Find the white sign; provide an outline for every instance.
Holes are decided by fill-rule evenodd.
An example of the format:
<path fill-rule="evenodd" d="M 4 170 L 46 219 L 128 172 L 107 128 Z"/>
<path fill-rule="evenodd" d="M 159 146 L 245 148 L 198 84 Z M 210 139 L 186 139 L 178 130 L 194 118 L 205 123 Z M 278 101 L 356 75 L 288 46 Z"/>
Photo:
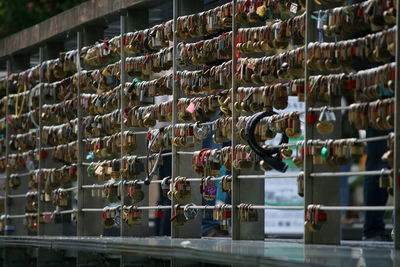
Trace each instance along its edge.
<path fill-rule="evenodd" d="M 273 210 L 269 209 L 265 211 L 265 234 L 302 234 L 304 229 L 304 214 L 302 210 Z M 303 206 L 303 199 L 297 195 L 297 185 L 296 178 L 279 178 L 275 179 L 266 179 L 265 186 L 265 205 L 278 206 Z M 293 170 L 289 169 L 288 172 L 298 172 L 298 170 Z M 268 172 L 269 175 L 274 173 Z"/>
<path fill-rule="evenodd" d="M 265 205 L 280 206 L 303 206 L 303 198 L 299 197 L 297 193 L 297 183 L 296 178 L 274 178 L 274 179 L 265 179 Z M 265 211 L 265 234 L 302 234 L 304 230 L 304 212 L 301 210 L 272 210 L 270 209 Z M 289 104 L 288 108 L 284 110 L 284 113 L 304 110 L 304 102 L 298 102 L 296 97 L 289 97 Z M 296 175 L 301 170 L 289 168 L 286 173 L 294 173 Z M 269 171 L 267 175 L 279 174 L 275 171 Z M 273 140 L 271 144 L 276 144 L 277 140 Z M 304 133 L 304 123 L 302 123 L 302 129 Z M 300 120 L 304 121 L 304 117 L 302 115 Z M 276 112 L 281 113 L 283 111 L 275 110 Z"/>

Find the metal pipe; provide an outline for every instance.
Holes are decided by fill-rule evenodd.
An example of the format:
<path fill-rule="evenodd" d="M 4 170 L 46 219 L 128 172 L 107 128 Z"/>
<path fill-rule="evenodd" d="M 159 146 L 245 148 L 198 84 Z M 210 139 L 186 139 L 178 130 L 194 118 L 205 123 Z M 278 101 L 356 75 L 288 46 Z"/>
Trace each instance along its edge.
<path fill-rule="evenodd" d="M 80 210 L 82 211 L 80 212 L 102 212 L 105 210 L 101 208 L 84 208 Z"/>
<path fill-rule="evenodd" d="M 177 154 L 180 155 L 192 155 L 196 152 L 179 151 L 178 151 Z"/>
<path fill-rule="evenodd" d="M 251 205 L 250 209 L 258 209 L 265 210 L 263 209 L 276 210 L 304 210 L 304 207 L 302 206 L 280 206 L 262 205 Z M 238 204 L 237 208 L 240 208 Z"/>
<path fill-rule="evenodd" d="M 120 100 L 120 110 L 121 114 L 124 114 L 126 104 L 125 103 L 125 96 L 124 88 L 127 81 L 127 75 L 125 67 L 126 57 L 125 46 L 124 48 L 125 43 L 126 23 L 126 10 L 122 10 L 120 17 L 120 36 L 121 34 L 120 43 L 120 50 L 121 58 L 120 63 L 121 77 Z M 121 115 L 120 122 L 121 126 L 120 130 L 121 138 L 121 144 L 125 144 L 126 141 L 123 133 L 125 132 L 125 122 L 124 124 L 125 117 Z M 127 228 L 125 224 L 121 224 L 120 233 L 121 238 L 127 234 Z M 120 152 L 120 156 L 122 159 L 125 155 L 124 147 L 125 146 L 121 145 Z M 124 205 L 126 201 L 125 195 L 123 192 L 121 195 L 121 204 Z M 125 183 L 122 183 L 121 191 L 124 192 L 124 187 Z M 121 171 L 119 178 L 124 179 Z M 123 266 L 122 262 L 120 266 Z"/>
<path fill-rule="evenodd" d="M 91 185 L 84 185 L 83 184 L 82 189 L 99 189 L 104 188 L 104 185 L 100 184 L 95 184 Z M 200 182 L 207 178 L 187 178 L 186 181 L 193 182 Z M 210 178 L 210 181 L 221 181 L 222 179 L 222 177 L 214 177 Z M 153 180 L 152 179 L 151 184 L 161 184 L 162 182 L 162 180 Z M 144 181 L 141 180 L 136 183 L 141 185 L 144 184 Z M 131 181 L 127 181 L 128 184 Z M 119 184 L 118 182 L 117 184 Z"/>
<path fill-rule="evenodd" d="M 161 184 L 162 182 L 162 180 L 152 180 L 151 179 L 150 184 Z M 139 185 L 145 184 L 144 181 L 138 181 L 137 184 L 141 184 Z"/>
<path fill-rule="evenodd" d="M 180 89 L 175 85 L 178 81 L 177 73 L 178 69 L 177 59 L 178 55 L 177 50 L 177 42 L 178 44 L 177 35 L 177 30 L 178 8 L 178 0 L 173 0 L 173 71 L 172 94 L 172 133 L 171 140 L 175 139 L 175 131 L 176 133 L 175 127 L 178 122 L 178 116 L 177 118 L 178 111 L 177 107 L 179 95 L 178 89 Z M 172 177 L 171 182 L 174 183 L 174 178 L 178 175 L 179 171 L 179 159 L 178 148 L 172 144 L 172 158 L 171 175 Z M 177 233 L 175 229 L 174 224 L 171 223 L 171 238 L 177 237 Z M 171 208 L 176 203 L 173 197 L 171 203 Z"/>
<path fill-rule="evenodd" d="M 382 171 L 360 171 L 340 172 L 324 172 L 310 173 L 310 176 L 313 177 L 329 177 L 348 176 L 373 176 L 382 175 L 387 175 L 391 173 L 391 170 L 386 170 Z"/>
<path fill-rule="evenodd" d="M 104 161 L 88 162 L 82 162 L 82 165 L 87 166 L 100 164 L 106 161 L 109 161 L 107 160 L 102 160 Z M 170 152 L 166 153 L 161 154 L 162 157 L 166 156 L 170 156 L 173 154 Z M 148 157 L 146 156 L 138 156 L 137 159 L 145 159 Z M 122 158 L 123 159 L 127 158 L 126 157 L 126 156 Z M 120 161 L 121 161 L 121 157 L 120 159 L 116 159 Z"/>
<path fill-rule="evenodd" d="M 33 173 L 31 172 L 27 172 L 23 173 L 14 173 L 9 176 L 11 177 L 18 177 L 29 176 Z"/>
<path fill-rule="evenodd" d="M 317 207 L 317 210 L 326 211 L 388 211 L 386 210 L 390 211 L 395 209 L 394 208 L 393 206 L 329 206 L 309 205 L 308 208 Z"/>
<path fill-rule="evenodd" d="M 236 51 L 237 51 L 236 47 L 237 29 L 238 28 L 236 16 L 237 14 L 237 0 L 232 0 L 232 38 L 231 42 L 232 52 L 232 63 L 231 67 L 232 79 L 231 101 L 232 119 L 231 132 L 232 130 L 231 147 L 235 148 L 238 143 L 236 130 L 236 126 L 238 119 L 238 113 L 235 106 L 235 103 L 237 99 L 237 89 L 238 87 L 236 77 L 237 63 L 238 61 Z M 231 169 L 232 183 L 232 187 L 231 202 L 234 208 L 240 201 L 240 181 L 238 178 L 238 172 L 232 165 Z M 239 218 L 237 209 L 233 208 L 232 211 L 232 239 L 237 240 L 241 239 Z M 231 158 L 234 159 L 234 149 L 232 149 L 231 152 Z"/>
<path fill-rule="evenodd" d="M 113 207 L 97 208 L 84 208 L 80 210 L 83 212 L 102 212 L 108 210 L 116 210 L 121 208 L 121 206 L 115 206 L 117 207 Z"/>
<path fill-rule="evenodd" d="M 104 188 L 104 187 L 107 183 L 103 184 L 99 184 L 85 185 L 82 186 L 83 189 L 91 189 L 100 188 Z M 125 185 L 126 181 L 125 180 L 121 180 L 123 181 L 114 182 L 114 186 L 118 186 L 122 183 L 124 183 Z"/>
<path fill-rule="evenodd" d="M 301 172 L 294 174 L 275 174 L 267 175 L 269 174 L 261 175 L 238 175 L 238 179 L 261 179 L 278 178 L 294 178 L 298 177 L 298 176 Z"/>
<path fill-rule="evenodd" d="M 154 210 L 167 209 L 165 210 L 171 209 L 171 206 L 169 205 L 167 206 L 151 206 L 137 207 L 138 210 Z"/>
<path fill-rule="evenodd" d="M 105 136 L 101 137 L 88 137 L 82 140 L 84 142 L 90 142 L 94 140 L 105 140 L 111 137 L 109 136 Z M 146 131 L 137 132 L 133 131 L 129 131 L 132 132 L 134 136 L 135 135 L 146 135 L 149 133 Z M 128 131 L 124 131 L 127 132 L 128 132 Z"/>
<path fill-rule="evenodd" d="M 39 72 L 39 80 L 40 84 L 39 89 L 39 123 L 38 121 L 39 127 L 37 137 L 37 148 L 40 152 L 42 148 L 42 140 L 43 120 L 41 115 L 43 112 L 43 96 L 44 84 L 43 86 L 44 80 L 44 72 L 43 68 L 40 67 Z M 45 59 L 44 51 L 44 47 L 40 45 L 39 50 L 39 61 L 42 65 Z M 39 215 L 43 209 L 44 207 L 43 203 L 42 202 L 38 196 L 38 200 L 37 217 L 38 218 L 39 218 Z M 43 234 L 44 232 L 44 226 L 39 223 L 39 220 L 40 219 L 37 219 L 38 227 L 37 235 L 39 236 Z M 38 192 L 41 193 L 44 187 L 42 179 L 39 179 L 38 184 Z M 38 166 L 39 172 L 44 166 L 44 159 L 41 157 L 39 157 L 39 161 Z"/>
<path fill-rule="evenodd" d="M 15 194 L 13 195 L 8 195 L 9 198 L 26 198 L 26 194 Z"/>
<path fill-rule="evenodd" d="M 67 191 L 65 192 L 73 191 L 78 189 L 78 187 L 72 187 L 68 188 L 60 188 L 53 190 L 53 192 L 57 191 L 59 189 L 62 191 Z"/>
<path fill-rule="evenodd" d="M 170 156 L 174 154 L 171 152 L 167 152 L 169 153 L 165 153 L 161 154 L 161 157 L 168 156 Z M 147 159 L 147 156 L 139 156 L 138 159 Z"/>
<path fill-rule="evenodd" d="M 9 212 L 9 205 L 8 196 L 10 192 L 10 189 L 8 181 L 10 176 L 9 177 L 10 173 L 6 167 L 5 180 L 6 178 L 5 185 L 5 193 L 4 210 L 5 216 L 7 216 Z M 9 73 L 11 73 L 11 63 L 9 58 L 6 62 L 7 75 L 6 77 L 7 81 L 6 86 L 6 91 L 7 103 L 9 103 L 9 90 L 10 92 L 9 83 Z M 9 123 L 6 123 L 6 134 L 5 138 L 6 140 L 6 144 L 10 144 L 9 143 L 10 139 L 10 127 Z M 10 153 L 10 146 L 6 145 L 5 158 L 6 166 L 8 165 Z M 10 115 L 10 109 L 6 107 L 6 116 L 9 117 Z M 4 231 L 4 235 L 8 236 L 8 231 Z M 7 225 L 7 221 L 5 221 L 6 226 Z"/>
<path fill-rule="evenodd" d="M 337 139 L 318 140 L 310 140 L 308 143 L 308 145 L 325 145 L 330 141 L 336 141 L 338 142 L 342 140 L 354 140 L 355 143 L 357 143 L 372 142 L 386 140 L 390 137 L 390 134 L 383 136 L 372 137 L 364 138 L 358 138 L 360 139 L 355 138 Z M 298 142 L 304 143 L 304 141 L 300 141 Z M 285 146 L 284 144 L 281 146 Z"/>
<path fill-rule="evenodd" d="M 203 177 L 205 178 L 187 178 L 186 181 L 191 182 L 200 182 L 207 179 L 207 177 Z M 222 177 L 212 177 L 208 179 L 211 181 L 221 181 L 222 179 Z"/>
<path fill-rule="evenodd" d="M 25 214 L 21 215 L 7 215 L 6 218 L 9 219 L 14 219 L 25 218 L 29 215 L 28 214 Z"/>
<path fill-rule="evenodd" d="M 82 185 L 81 188 L 84 189 L 99 189 L 104 188 L 104 185 L 96 184 L 92 184 L 94 185 Z"/>
<path fill-rule="evenodd" d="M 78 211 L 77 218 L 77 236 L 84 236 L 84 213 L 80 212 L 83 206 L 84 200 L 84 193 L 82 189 L 82 185 L 84 184 L 84 177 L 85 173 L 83 161 L 84 157 L 84 145 L 82 141 L 83 137 L 83 130 L 81 126 L 83 123 L 83 114 L 81 102 L 81 88 L 80 84 L 81 68 L 81 59 L 82 37 L 82 33 L 80 28 L 77 32 L 77 56 L 76 60 L 77 76 L 77 95 L 78 99 L 77 112 L 77 120 L 78 130 L 77 137 L 78 145 L 77 168 L 77 186 L 78 190 L 77 197 L 77 207 Z"/>
<path fill-rule="evenodd" d="M 213 210 L 217 207 L 213 205 L 208 206 L 210 205 L 190 205 L 190 207 L 191 209 L 204 210 Z M 224 209 L 231 209 L 232 207 L 233 206 L 226 204 L 228 205 L 225 205 Z M 187 205 L 188 205 L 190 204 L 183 204 L 182 203 L 181 208 L 183 208 Z"/>
<path fill-rule="evenodd" d="M 397 11 L 396 20 L 397 29 L 396 32 L 396 40 L 395 44 L 396 50 L 395 58 L 396 62 L 395 73 L 395 100 L 394 107 L 395 111 L 394 120 L 394 130 L 395 134 L 394 143 L 394 167 L 393 165 L 395 179 L 394 180 L 394 212 L 393 216 L 394 220 L 393 224 L 394 236 L 394 246 L 396 250 L 400 250 L 400 182 L 398 178 L 400 174 L 399 172 L 400 166 L 400 114 L 400 71 L 399 67 L 400 61 L 400 35 L 399 31 L 400 21 L 400 17 L 398 13 L 400 9 L 400 1 L 396 1 L 396 13 Z"/>
<path fill-rule="evenodd" d="M 71 209 L 73 210 L 66 210 L 60 211 L 56 211 L 55 214 L 71 214 L 77 212 L 77 210 L 75 209 Z"/>
<path fill-rule="evenodd" d="M 344 106 L 332 107 L 328 106 L 325 106 L 321 107 L 311 107 L 307 109 L 309 112 L 313 111 L 318 112 L 323 111 L 321 110 L 325 109 L 329 111 L 338 111 L 345 110 L 349 110 L 352 108 L 349 106 Z"/>

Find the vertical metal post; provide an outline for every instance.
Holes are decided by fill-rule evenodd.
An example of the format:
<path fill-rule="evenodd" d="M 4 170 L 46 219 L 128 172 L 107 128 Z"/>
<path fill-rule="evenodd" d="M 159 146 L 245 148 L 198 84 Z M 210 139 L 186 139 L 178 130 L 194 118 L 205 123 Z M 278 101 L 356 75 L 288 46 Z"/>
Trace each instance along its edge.
<path fill-rule="evenodd" d="M 177 111 L 178 113 L 177 107 L 178 99 L 179 95 L 177 83 L 177 67 L 178 69 L 177 60 L 177 39 L 176 30 L 178 14 L 178 0 L 173 0 L 173 85 L 172 114 L 173 112 L 172 121 L 172 141 L 175 136 L 175 126 L 178 122 Z M 171 184 L 173 184 L 178 173 L 179 163 L 179 156 L 177 153 L 177 147 L 172 144 L 172 158 L 171 175 L 172 179 L 171 180 Z M 171 238 L 177 237 L 174 225 L 175 224 L 171 223 Z M 173 197 L 171 200 L 171 205 L 172 213 L 175 203 Z"/>
<path fill-rule="evenodd" d="M 80 30 L 77 31 L 77 52 L 76 57 L 77 79 L 77 100 L 78 104 L 77 107 L 78 119 L 77 117 L 78 123 L 78 129 L 77 138 L 78 146 L 77 169 L 77 189 L 78 187 L 77 196 L 78 199 L 77 204 L 77 208 L 78 212 L 77 217 L 77 236 L 84 236 L 84 223 L 83 219 L 85 215 L 82 211 L 82 209 L 84 206 L 84 192 L 82 188 L 84 175 L 84 167 L 82 163 L 84 155 L 83 151 L 84 147 L 82 139 L 83 139 L 83 130 L 81 126 L 83 118 L 82 117 L 81 94 L 80 81 L 81 67 L 80 56 L 82 44 L 82 34 Z"/>
<path fill-rule="evenodd" d="M 257 205 L 263 205 L 265 201 L 264 196 L 264 185 L 265 181 L 260 179 L 256 180 L 241 182 L 241 180 L 237 178 L 239 174 L 254 174 L 254 171 L 238 170 L 234 168 L 232 163 L 231 173 L 232 175 L 232 193 L 231 197 L 232 209 L 232 240 L 263 240 L 265 235 L 264 232 L 264 210 L 258 210 L 259 214 L 257 222 L 253 222 L 246 224 L 240 224 L 239 209 L 236 207 L 241 203 L 249 203 Z M 238 34 L 238 24 L 236 19 L 237 7 L 237 1 L 232 1 L 232 85 L 231 98 L 232 120 L 232 138 L 231 142 L 232 150 L 232 159 L 234 158 L 235 148 L 240 142 L 237 137 L 236 128 L 238 117 L 238 112 L 235 107 L 235 103 L 237 100 L 237 93 L 238 83 L 235 75 L 238 62 L 238 58 L 236 46 L 236 41 Z M 248 193 L 252 191 L 252 195 Z"/>
<path fill-rule="evenodd" d="M 6 117 L 5 121 L 6 125 L 6 133 L 5 137 L 6 143 L 6 156 L 5 154 L 6 160 L 6 170 L 5 174 L 6 178 L 5 189 L 4 210 L 5 216 L 5 224 L 7 227 L 7 220 L 8 222 L 7 216 L 9 213 L 9 203 L 8 205 L 9 200 L 8 196 L 9 194 L 9 190 L 10 190 L 8 181 L 10 177 L 10 173 L 8 164 L 8 160 L 10 152 L 9 140 L 10 136 L 10 127 L 8 119 L 9 119 L 10 113 L 9 109 L 7 106 L 6 113 Z M 9 74 L 11 71 L 11 61 L 7 59 L 6 66 L 7 76 L 6 91 L 7 103 L 9 103 L 9 84 L 8 77 L 9 79 Z M 8 235 L 8 231 L 4 231 L 4 235 Z"/>
<path fill-rule="evenodd" d="M 124 114 L 125 105 L 124 98 L 124 90 L 125 84 L 127 80 L 125 67 L 126 55 L 124 47 L 124 42 L 126 31 L 126 10 L 122 10 L 120 17 L 120 32 L 121 36 L 120 41 L 120 49 L 121 57 L 120 61 L 121 81 L 120 80 L 121 86 L 120 92 L 121 124 L 121 149 L 120 153 L 121 157 L 121 167 L 122 165 L 122 159 L 125 155 L 124 148 L 123 150 L 123 145 L 126 141 L 123 134 L 125 132 L 124 117 L 122 114 Z M 125 196 L 125 182 L 123 179 L 121 173 L 121 208 L 126 203 Z M 120 233 L 121 237 L 125 236 L 127 231 L 127 225 L 121 221 L 121 226 Z M 123 264 L 123 260 L 121 260 L 121 265 Z M 121 213 L 122 215 L 122 208 Z"/>
<path fill-rule="evenodd" d="M 312 5 L 312 1 L 306 0 L 306 12 L 305 47 L 304 65 L 305 71 L 304 89 L 305 99 L 305 115 L 311 106 L 310 101 L 307 101 L 308 95 L 307 87 L 310 74 L 309 73 L 309 69 L 307 65 L 308 55 L 308 45 L 310 41 L 312 34 L 310 27 L 312 22 L 311 15 Z M 311 203 L 313 199 L 312 180 L 313 178 L 309 175 L 313 169 L 312 159 L 304 154 L 304 181 L 306 190 L 305 191 L 304 200 L 305 214 L 307 207 L 308 203 Z M 304 129 L 305 129 L 304 140 L 304 151 L 306 151 L 306 147 L 307 141 L 313 138 L 313 125 L 306 123 Z M 311 234 L 307 232 L 306 228 L 304 231 L 304 243 L 311 243 Z"/>
<path fill-rule="evenodd" d="M 232 0 L 232 88 L 231 92 L 232 128 L 232 138 L 231 142 L 232 148 L 236 147 L 238 142 L 236 132 L 236 126 L 238 117 L 236 107 L 235 109 L 235 104 L 237 96 L 237 91 L 236 70 L 237 62 L 236 49 L 237 25 L 236 15 L 237 11 L 237 0 Z M 240 240 L 240 229 L 239 214 L 237 206 L 240 202 L 240 180 L 237 178 L 238 174 L 232 163 L 231 173 L 232 175 L 232 201 L 231 199 L 232 207 L 232 240 Z M 233 160 L 234 149 L 232 149 L 232 158 Z"/>
<path fill-rule="evenodd" d="M 396 30 L 396 59 L 395 94 L 395 105 L 394 103 L 395 111 L 395 120 L 394 130 L 395 134 L 394 153 L 394 191 L 394 241 L 394 245 L 396 250 L 400 249 L 400 186 L 400 178 L 399 174 L 400 162 L 400 137 L 399 133 L 400 129 L 400 91 L 400 71 L 399 67 L 400 61 L 400 46 L 399 48 L 400 40 L 400 34 L 398 28 L 400 24 L 400 17 L 398 14 L 396 17 L 397 32 Z M 396 7 L 398 11 L 400 7 L 400 1 L 396 1 Z"/>
<path fill-rule="evenodd" d="M 340 202 L 340 194 L 338 194 L 340 187 L 340 180 L 334 177 L 329 177 L 322 179 L 310 177 L 310 173 L 317 171 L 336 171 L 328 166 L 314 166 L 312 159 L 312 155 L 308 155 L 306 145 L 309 140 L 317 138 L 329 139 L 336 139 L 341 137 L 341 113 L 337 111 L 336 116 L 335 128 L 332 134 L 322 136 L 316 132 L 314 123 L 305 123 L 304 146 L 304 178 L 305 188 L 304 201 L 305 215 L 309 204 L 338 205 Z M 340 244 L 341 237 L 340 220 L 340 211 L 327 211 L 328 220 L 320 230 L 316 232 L 311 232 L 305 226 L 304 233 L 304 242 L 307 244 Z M 316 21 L 311 18 L 316 5 L 312 0 L 306 0 L 306 23 L 305 50 L 305 57 L 304 61 L 305 75 L 304 89 L 305 99 L 305 113 L 307 114 L 309 108 L 313 106 L 308 99 L 308 86 L 311 73 L 307 65 L 308 57 L 308 44 L 317 40 Z"/>
<path fill-rule="evenodd" d="M 43 99 L 42 94 L 43 90 L 44 76 L 43 69 L 44 68 L 40 67 L 39 74 L 39 81 L 40 85 L 39 90 L 39 114 L 38 118 L 39 122 L 39 127 L 37 137 L 38 135 L 37 145 L 39 156 L 39 164 L 38 168 L 40 172 L 43 167 L 44 162 L 40 154 L 42 147 L 42 140 L 41 136 L 42 136 L 43 123 L 41 114 L 42 114 Z M 38 215 L 37 219 L 38 227 L 38 236 L 43 235 L 44 231 L 44 223 L 42 226 L 39 222 L 39 217 L 43 210 L 43 204 L 41 200 L 40 199 L 40 195 L 43 189 L 43 181 L 39 178 L 38 185 L 38 193 L 37 197 L 38 201 Z M 45 55 L 44 54 L 44 49 L 41 45 L 39 48 L 39 61 L 40 65 L 43 63 Z"/>
<path fill-rule="evenodd" d="M 78 212 L 78 221 L 77 230 L 78 236 L 100 236 L 103 232 L 103 228 L 99 220 L 93 220 L 96 215 L 89 213 L 82 212 L 82 208 L 97 208 L 105 202 L 99 198 L 92 198 L 90 190 L 82 190 L 83 185 L 96 183 L 96 181 L 87 176 L 86 168 L 83 164 L 85 157 L 86 149 L 83 141 L 84 133 L 82 128 L 83 120 L 83 109 L 77 109 L 79 118 L 78 129 L 78 143 L 80 150 L 77 162 L 78 166 L 78 202 L 77 206 Z M 99 30 L 99 25 L 93 26 L 85 25 L 78 29 L 77 36 L 77 59 L 76 57 L 77 70 L 76 74 L 78 77 L 77 81 L 78 85 L 77 90 L 77 95 L 81 96 L 83 92 L 80 86 L 81 76 L 82 70 L 86 67 L 81 58 L 82 47 L 85 46 L 92 45 L 97 40 L 101 39 L 103 36 L 103 29 Z M 86 264 L 96 257 L 89 257 L 87 253 L 78 252 L 78 260 L 79 264 Z"/>
<path fill-rule="evenodd" d="M 201 238 L 201 216 L 197 216 L 194 220 L 190 220 L 184 227 L 177 226 L 174 224 L 171 225 L 172 229 L 171 233 L 173 238 Z M 173 146 L 175 157 L 172 158 L 173 170 L 172 176 L 174 179 L 179 176 L 187 177 L 193 174 L 193 170 L 191 166 L 191 161 L 190 157 L 180 156 L 177 152 L 177 148 Z M 178 0 L 175 4 L 175 18 L 176 20 L 182 15 L 192 14 L 203 10 L 203 0 L 194 0 L 190 1 Z M 174 101 L 173 108 L 177 108 L 177 103 L 179 99 L 183 94 L 180 90 L 179 86 L 177 86 L 178 82 L 177 74 L 179 69 L 177 59 L 179 55 L 175 51 L 174 58 L 174 66 L 175 86 L 173 98 Z M 175 201 L 172 203 L 172 207 L 178 203 L 180 204 L 193 203 L 201 205 L 202 199 L 201 195 L 197 194 L 192 194 L 189 200 L 181 201 Z M 200 145 L 196 145 L 188 150 L 199 150 L 201 149 Z M 174 46 L 176 49 L 178 42 L 178 37 L 174 36 Z M 178 121 L 176 116 L 173 125 L 173 134 L 175 134 L 175 126 Z M 186 148 L 179 148 L 179 151 L 184 151 Z M 177 115 L 177 109 L 175 109 L 174 114 Z"/>
<path fill-rule="evenodd" d="M 135 31 L 148 28 L 149 19 L 148 18 L 148 9 L 135 9 L 131 10 L 123 8 L 121 9 L 120 26 L 120 30 L 122 38 L 126 37 L 126 33 L 130 31 Z M 122 221 L 120 230 L 121 236 L 128 237 L 144 237 L 149 236 L 149 212 L 143 212 L 141 219 L 141 224 L 134 227 L 129 226 Z M 124 68 L 127 56 L 123 46 L 123 39 L 121 39 L 120 61 L 121 77 L 121 99 L 120 103 L 122 111 L 123 112 L 127 104 L 123 97 L 124 91 L 124 84 L 129 81 L 129 76 Z M 146 155 L 147 151 L 147 145 L 142 136 L 139 136 L 141 142 L 137 142 L 135 149 L 135 155 Z M 130 205 L 131 203 L 130 198 L 125 195 L 127 190 L 126 185 L 121 185 L 123 195 L 121 195 L 121 205 Z M 135 256 L 122 255 L 121 260 L 121 265 L 128 265 L 139 259 Z M 140 203 L 140 205 L 147 206 L 149 202 L 149 186 L 146 185 L 142 187 L 145 197 Z M 121 133 L 131 129 L 121 122 Z M 137 176 L 136 179 L 143 180 L 146 178 L 144 173 Z M 125 156 L 127 153 L 121 148 L 121 157 Z M 148 129 L 138 129 L 136 128 L 132 130 L 136 130 L 143 131 Z M 122 180 L 120 181 L 123 183 L 126 181 Z M 127 140 L 122 141 L 126 142 Z"/>

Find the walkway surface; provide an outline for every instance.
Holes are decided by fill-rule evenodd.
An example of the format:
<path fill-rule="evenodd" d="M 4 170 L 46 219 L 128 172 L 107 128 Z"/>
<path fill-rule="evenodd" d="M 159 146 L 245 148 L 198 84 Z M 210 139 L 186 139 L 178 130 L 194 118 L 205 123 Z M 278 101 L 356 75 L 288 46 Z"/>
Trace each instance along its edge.
<path fill-rule="evenodd" d="M 262 266 L 266 265 L 281 266 L 300 266 L 304 265 L 327 266 L 395 266 L 400 265 L 400 251 L 393 250 L 393 243 L 381 242 L 354 242 L 344 241 L 341 246 L 319 245 L 304 245 L 301 240 L 281 240 L 269 239 L 265 241 L 233 241 L 229 239 L 221 238 L 187 239 L 171 239 L 167 237 L 139 238 L 97 237 L 47 237 L 25 236 L 21 237 L 3 236 L 0 240 L 0 246 L 13 247 L 37 247 L 57 249 L 88 251 L 115 254 L 136 254 L 142 256 L 196 260 L 220 264 L 230 264 L 236 266 Z"/>

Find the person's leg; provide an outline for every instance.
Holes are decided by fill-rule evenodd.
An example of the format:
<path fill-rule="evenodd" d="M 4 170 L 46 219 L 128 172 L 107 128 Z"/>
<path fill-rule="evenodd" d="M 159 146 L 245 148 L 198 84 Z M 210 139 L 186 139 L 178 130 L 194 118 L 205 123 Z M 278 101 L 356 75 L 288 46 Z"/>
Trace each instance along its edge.
<path fill-rule="evenodd" d="M 379 187 L 379 176 L 365 176 L 364 181 L 364 201 L 366 206 L 383 206 L 387 204 L 388 194 L 386 189 Z M 376 237 L 381 237 L 385 231 L 385 226 L 383 218 L 384 214 L 384 211 L 365 211 L 365 220 L 363 233 L 365 238 L 370 239 Z M 379 141 L 377 142 L 371 142 L 367 143 L 367 153 L 366 170 L 378 170 L 389 167 L 381 160 L 381 156 L 387 151 L 386 141 Z M 389 133 L 367 128 L 367 137 L 381 136 Z"/>
<path fill-rule="evenodd" d="M 364 183 L 364 200 L 366 206 L 382 206 L 386 205 L 388 194 L 386 189 L 379 188 L 379 176 L 366 176 Z M 365 238 L 371 238 L 384 235 L 385 230 L 385 226 L 383 218 L 385 211 L 365 211 L 365 220 L 364 229 L 363 233 Z"/>
<path fill-rule="evenodd" d="M 164 217 L 162 218 L 155 218 L 155 236 L 170 236 L 171 234 L 171 225 L 170 221 L 171 215 L 171 210 L 164 210 Z M 159 179 L 162 179 L 166 177 L 171 176 L 171 168 L 172 156 L 167 156 L 163 157 L 163 164 L 159 169 Z M 157 201 L 157 205 L 164 206 L 172 205 L 171 204 L 171 202 L 167 197 L 163 196 L 163 193 L 160 185 L 159 190 L 159 196 Z M 164 153 L 171 152 L 169 151 L 164 151 Z"/>
<path fill-rule="evenodd" d="M 340 192 L 341 196 L 340 201 L 341 206 L 348 206 L 349 204 L 349 191 L 348 180 L 348 176 L 343 176 L 342 178 L 341 176 L 340 188 Z M 352 163 L 349 163 L 349 164 L 342 166 L 340 166 L 340 171 L 343 172 L 349 172 L 351 169 Z M 346 215 L 346 211 L 342 211 L 342 216 L 345 215 Z"/>

